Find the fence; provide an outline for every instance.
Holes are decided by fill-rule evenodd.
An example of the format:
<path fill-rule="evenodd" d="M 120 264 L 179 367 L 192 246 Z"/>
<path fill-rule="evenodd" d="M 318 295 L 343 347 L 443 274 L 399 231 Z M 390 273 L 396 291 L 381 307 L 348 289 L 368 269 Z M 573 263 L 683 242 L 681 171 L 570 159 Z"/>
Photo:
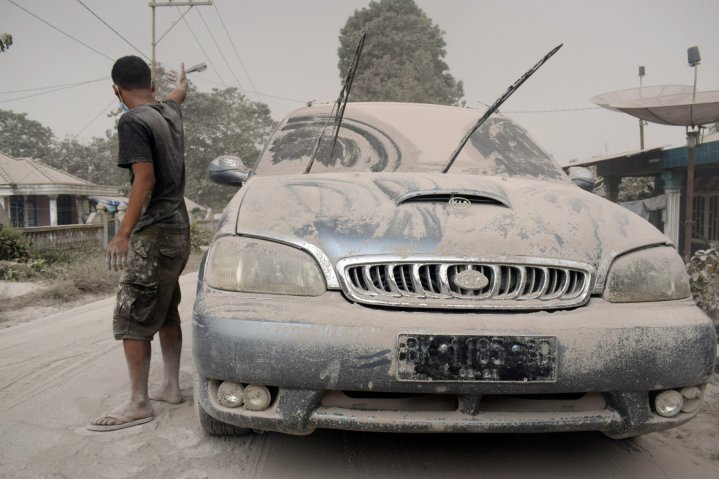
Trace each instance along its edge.
<path fill-rule="evenodd" d="M 103 224 L 91 224 L 89 225 L 68 225 L 43 227 L 17 228 L 33 246 L 35 251 L 64 250 L 76 248 L 101 248 L 103 245 Z"/>
<path fill-rule="evenodd" d="M 104 248 L 114 235 L 118 224 L 115 220 L 109 219 L 106 226 L 102 224 L 72 225 L 21 228 L 17 228 L 33 246 L 33 250 L 40 251 L 57 250 L 78 249 L 90 247 Z M 208 220 L 194 220 L 193 223 L 201 229 L 214 232 L 217 226 L 217 220 L 210 219 Z"/>

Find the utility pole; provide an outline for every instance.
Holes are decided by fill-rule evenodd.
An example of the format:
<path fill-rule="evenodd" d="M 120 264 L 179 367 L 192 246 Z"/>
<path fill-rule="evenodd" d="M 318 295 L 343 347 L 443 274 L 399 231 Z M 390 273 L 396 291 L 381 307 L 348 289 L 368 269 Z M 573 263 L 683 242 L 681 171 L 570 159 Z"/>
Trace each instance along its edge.
<path fill-rule="evenodd" d="M 639 119 L 640 137 L 640 149 L 644 151 L 644 127 L 645 121 L 641 118 Z M 643 78 L 645 75 L 645 66 L 639 66 L 640 93 L 641 96 L 643 84 Z"/>
<path fill-rule="evenodd" d="M 151 16 L 152 20 L 151 59 L 151 65 L 152 81 L 156 86 L 156 46 L 169 31 L 172 30 L 179 21 L 179 19 L 173 23 L 171 27 L 158 39 L 156 39 L 156 7 L 178 7 L 187 6 L 191 7 L 198 6 L 208 6 L 212 5 L 212 0 L 179 1 L 167 0 L 163 1 L 151 0 L 149 4 L 152 12 Z M 189 10 L 189 9 L 179 18 L 182 19 Z"/>
<path fill-rule="evenodd" d="M 693 131 L 687 128 L 687 148 L 688 152 L 687 163 L 687 177 L 685 219 L 685 234 L 684 257 L 686 263 L 690 262 L 692 255 L 692 245 L 694 218 L 693 204 L 694 198 L 694 194 L 695 152 L 700 134 L 701 126 L 694 125 L 693 114 L 691 119 Z M 695 103 L 697 79 L 697 68 L 701 61 L 701 57 L 697 46 L 687 49 L 688 62 L 689 66 L 694 68 L 694 83 L 691 109 Z"/>

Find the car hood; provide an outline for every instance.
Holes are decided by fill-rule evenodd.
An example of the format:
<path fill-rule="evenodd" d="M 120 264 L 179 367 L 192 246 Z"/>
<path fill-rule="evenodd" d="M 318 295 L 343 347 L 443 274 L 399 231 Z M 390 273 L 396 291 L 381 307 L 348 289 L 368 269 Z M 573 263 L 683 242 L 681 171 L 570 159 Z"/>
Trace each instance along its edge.
<path fill-rule="evenodd" d="M 477 258 L 525 257 L 579 261 L 591 265 L 601 272 L 615 256 L 623 252 L 648 245 L 668 243 L 668 239 L 645 220 L 624 208 L 584 191 L 570 183 L 456 174 L 364 173 L 340 173 L 290 176 L 254 176 L 243 188 L 241 201 L 231 202 L 238 207 L 236 233 L 282 241 L 324 254 L 332 264 L 343 257 L 382 254 L 405 256 L 419 255 Z M 453 206 L 448 201 L 454 195 L 468 200 Z"/>

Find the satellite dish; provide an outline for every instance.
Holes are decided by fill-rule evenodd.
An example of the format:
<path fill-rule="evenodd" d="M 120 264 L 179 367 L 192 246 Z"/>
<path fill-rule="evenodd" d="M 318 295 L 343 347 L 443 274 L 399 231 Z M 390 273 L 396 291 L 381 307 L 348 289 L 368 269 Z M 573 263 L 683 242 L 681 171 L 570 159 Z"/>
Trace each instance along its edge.
<path fill-rule="evenodd" d="M 681 85 L 665 85 L 628 89 L 607 93 L 593 97 L 591 101 L 600 106 L 608 109 L 625 113 L 650 122 L 675 126 L 695 126 L 713 123 L 719 121 L 719 91 L 694 92 L 693 87 Z"/>

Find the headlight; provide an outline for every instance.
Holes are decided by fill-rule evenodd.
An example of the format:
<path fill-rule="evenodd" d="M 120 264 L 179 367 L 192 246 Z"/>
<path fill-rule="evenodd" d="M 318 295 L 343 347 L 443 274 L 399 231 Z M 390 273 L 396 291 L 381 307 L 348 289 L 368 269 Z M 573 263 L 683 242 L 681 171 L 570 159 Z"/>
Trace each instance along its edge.
<path fill-rule="evenodd" d="M 686 298 L 690 296 L 689 278 L 686 272 L 685 266 L 677 252 L 672 247 L 657 247 L 638 251 L 624 255 L 615 260 L 609 271 L 603 296 L 605 300 L 612 302 L 641 302 L 670 300 Z"/>
<path fill-rule="evenodd" d="M 219 238 L 212 247 L 207 262 L 205 277 L 208 285 L 214 288 L 233 291 L 309 296 L 319 296 L 326 291 L 324 277 L 313 257 L 301 250 L 277 243 L 241 237 L 228 237 Z"/>

